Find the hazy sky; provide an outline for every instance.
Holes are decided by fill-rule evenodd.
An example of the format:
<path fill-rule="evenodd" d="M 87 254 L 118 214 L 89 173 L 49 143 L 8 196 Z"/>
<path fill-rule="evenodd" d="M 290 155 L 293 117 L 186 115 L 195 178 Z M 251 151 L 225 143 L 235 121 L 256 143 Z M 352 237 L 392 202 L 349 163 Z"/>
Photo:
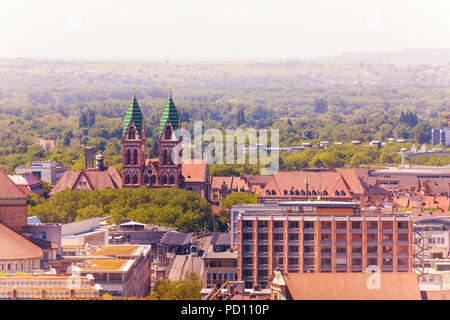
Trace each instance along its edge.
<path fill-rule="evenodd" d="M 450 48 L 450 0 L 311 0 L 307 1 L 295 0 L 141 0 L 78 0 L 68 1 L 62 0 L 12 1 L 0 0 L 0 57 L 17 57 L 138 60 L 261 60 L 299 58 L 334 55 L 346 52 L 391 52 L 405 49 Z"/>

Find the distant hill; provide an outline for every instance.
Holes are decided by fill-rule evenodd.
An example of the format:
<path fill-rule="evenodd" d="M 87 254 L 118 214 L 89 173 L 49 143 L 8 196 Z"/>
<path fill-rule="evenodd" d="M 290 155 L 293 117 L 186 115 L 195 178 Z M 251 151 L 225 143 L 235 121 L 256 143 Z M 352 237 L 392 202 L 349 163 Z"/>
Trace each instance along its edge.
<path fill-rule="evenodd" d="M 338 63 L 348 63 L 361 62 L 390 64 L 403 65 L 441 65 L 450 64 L 450 48 L 448 49 L 411 49 L 390 53 L 369 52 L 355 53 L 344 53 L 340 55 L 334 56 L 314 58 L 309 61 L 319 62 Z"/>

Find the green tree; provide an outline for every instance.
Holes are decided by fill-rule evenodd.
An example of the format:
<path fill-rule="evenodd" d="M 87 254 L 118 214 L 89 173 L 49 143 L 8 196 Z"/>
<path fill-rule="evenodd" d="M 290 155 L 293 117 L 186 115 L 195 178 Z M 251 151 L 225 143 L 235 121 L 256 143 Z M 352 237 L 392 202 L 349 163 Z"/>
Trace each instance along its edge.
<path fill-rule="evenodd" d="M 158 297 L 159 300 L 201 300 L 201 293 L 200 293 L 202 286 L 201 281 L 199 276 L 194 273 L 192 273 L 188 275 L 187 274 L 186 279 L 171 282 L 166 278 L 161 280 L 160 284 L 156 287 L 156 296 L 154 293 L 152 297 Z"/>
<path fill-rule="evenodd" d="M 238 204 L 254 204 L 258 203 L 258 199 L 257 195 L 250 194 L 250 193 L 235 192 L 230 194 L 226 197 L 221 200 L 221 206 L 226 208 L 231 209 L 232 206 Z"/>

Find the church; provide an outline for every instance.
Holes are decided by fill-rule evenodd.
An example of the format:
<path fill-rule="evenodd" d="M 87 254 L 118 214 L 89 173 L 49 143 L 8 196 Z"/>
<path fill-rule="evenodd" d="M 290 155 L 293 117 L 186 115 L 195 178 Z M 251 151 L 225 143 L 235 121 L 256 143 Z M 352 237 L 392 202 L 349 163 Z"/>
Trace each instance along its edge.
<path fill-rule="evenodd" d="M 181 149 L 182 138 L 177 131 L 180 127 L 181 123 L 179 114 L 177 110 L 170 90 L 168 101 L 163 111 L 160 122 L 160 126 L 158 142 L 159 148 L 159 157 L 154 159 L 146 159 L 146 142 L 145 121 L 144 116 L 140 108 L 134 91 L 132 100 L 127 111 L 124 121 L 122 144 L 122 173 L 123 187 L 135 187 L 146 186 L 150 188 L 176 187 L 197 192 L 202 198 L 209 199 L 210 186 L 209 169 L 206 161 L 190 159 L 179 161 L 182 157 L 182 147 Z"/>

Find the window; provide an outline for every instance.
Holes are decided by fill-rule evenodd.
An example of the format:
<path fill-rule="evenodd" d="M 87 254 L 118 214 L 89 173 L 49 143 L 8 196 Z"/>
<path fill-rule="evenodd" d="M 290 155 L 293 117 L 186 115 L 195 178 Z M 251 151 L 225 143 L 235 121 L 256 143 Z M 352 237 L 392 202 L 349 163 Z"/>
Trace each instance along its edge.
<path fill-rule="evenodd" d="M 289 228 L 298 228 L 298 221 L 289 221 Z"/>
<path fill-rule="evenodd" d="M 341 194 L 341 196 L 345 196 L 346 194 L 342 189 Z"/>
<path fill-rule="evenodd" d="M 323 192 L 323 195 L 328 195 L 328 193 L 325 189 Z"/>
<path fill-rule="evenodd" d="M 271 193 L 273 194 L 271 195 L 276 195 L 276 191 L 272 189 Z"/>
<path fill-rule="evenodd" d="M 163 165 L 166 165 L 167 163 L 167 151 L 165 148 L 163 151 Z"/>
<path fill-rule="evenodd" d="M 172 175 L 170 175 L 169 180 L 169 184 L 174 184 L 175 180 L 175 177 Z"/>
<path fill-rule="evenodd" d="M 172 137 L 172 130 L 170 126 L 167 126 L 165 132 L 165 138 L 166 140 L 170 140 Z"/>
<path fill-rule="evenodd" d="M 268 226 L 268 221 L 258 221 L 258 228 L 267 228 Z"/>
<path fill-rule="evenodd" d="M 268 246 L 266 245 L 259 245 L 258 248 L 258 252 L 268 252 Z"/>
<path fill-rule="evenodd" d="M 253 238 L 253 234 L 251 233 L 243 233 L 243 239 L 246 240 L 252 240 Z"/>
<path fill-rule="evenodd" d="M 131 151 L 129 148 L 127 151 L 126 157 L 126 161 L 127 165 L 131 164 Z"/>
<path fill-rule="evenodd" d="M 132 184 L 137 184 L 138 177 L 136 176 L 138 175 L 133 175 L 132 182 Z"/>
<path fill-rule="evenodd" d="M 281 233 L 274 233 L 273 236 L 273 240 L 280 241 L 284 240 L 283 239 L 283 234 Z"/>
<path fill-rule="evenodd" d="M 287 192 L 289 191 L 285 190 L 283 191 L 284 195 L 287 195 L 289 193 Z"/>
<path fill-rule="evenodd" d="M 125 184 L 130 184 L 130 175 L 126 175 L 125 178 Z"/>
<path fill-rule="evenodd" d="M 340 195 L 339 191 L 336 190 L 335 193 L 336 196 L 339 196 Z"/>
<path fill-rule="evenodd" d="M 304 234 L 304 241 L 313 241 L 314 239 L 314 234 Z"/>
<path fill-rule="evenodd" d="M 148 175 L 145 175 L 144 178 L 144 183 L 147 184 L 149 183 L 149 179 L 150 180 Z"/>
<path fill-rule="evenodd" d="M 258 233 L 258 240 L 268 240 L 268 234 L 266 233 Z"/>
<path fill-rule="evenodd" d="M 295 195 L 300 195 L 300 192 L 297 190 L 295 190 Z"/>
<path fill-rule="evenodd" d="M 274 221 L 273 226 L 275 228 L 283 228 L 283 221 Z"/>
<path fill-rule="evenodd" d="M 291 241 L 297 241 L 299 239 L 298 234 L 299 233 L 290 233 L 288 236 L 288 240 Z"/>
<path fill-rule="evenodd" d="M 151 184 L 155 184 L 156 182 L 156 176 L 152 175 L 150 178 L 150 182 Z"/>
<path fill-rule="evenodd" d="M 138 152 L 136 148 L 134 151 L 134 157 L 133 155 L 134 163 L 132 164 L 137 165 L 138 163 Z"/>
<path fill-rule="evenodd" d="M 167 176 L 164 175 L 162 178 L 162 184 L 167 184 Z"/>

